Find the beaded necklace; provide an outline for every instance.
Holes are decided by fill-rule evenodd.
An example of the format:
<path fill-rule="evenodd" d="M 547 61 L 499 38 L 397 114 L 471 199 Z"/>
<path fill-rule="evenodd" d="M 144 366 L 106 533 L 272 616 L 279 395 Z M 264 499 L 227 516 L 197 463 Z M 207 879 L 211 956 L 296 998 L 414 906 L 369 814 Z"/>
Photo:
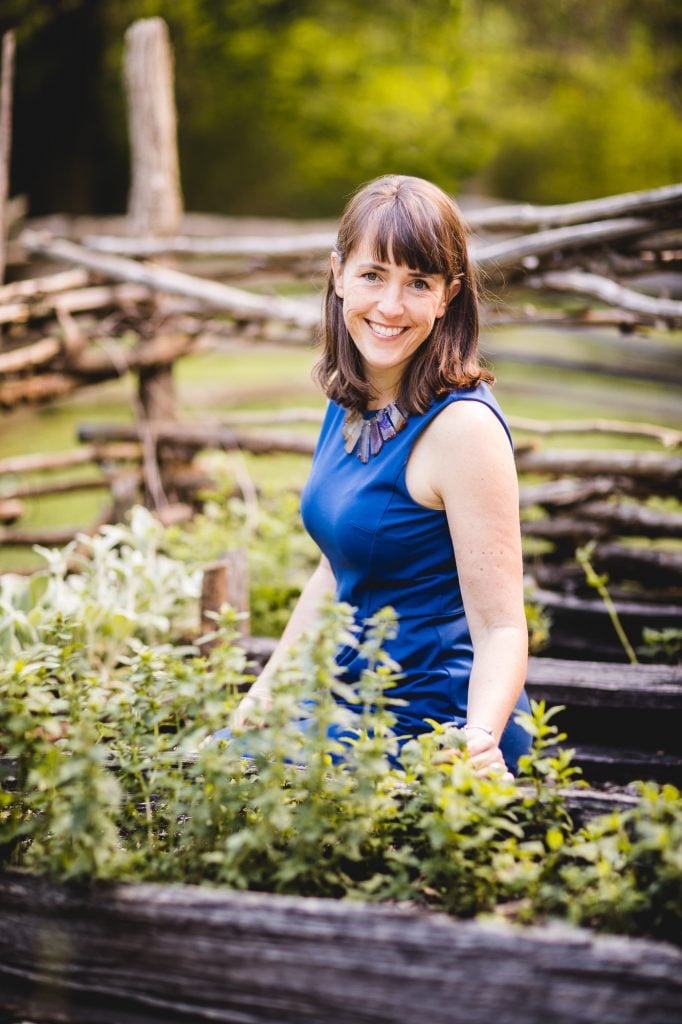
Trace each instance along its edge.
<path fill-rule="evenodd" d="M 408 417 L 400 408 L 397 401 L 393 401 L 367 419 L 358 410 L 349 410 L 346 414 L 342 429 L 345 450 L 349 455 L 356 451 L 357 456 L 362 463 L 368 463 L 370 456 L 378 456 L 385 442 L 392 439 L 405 427 Z"/>

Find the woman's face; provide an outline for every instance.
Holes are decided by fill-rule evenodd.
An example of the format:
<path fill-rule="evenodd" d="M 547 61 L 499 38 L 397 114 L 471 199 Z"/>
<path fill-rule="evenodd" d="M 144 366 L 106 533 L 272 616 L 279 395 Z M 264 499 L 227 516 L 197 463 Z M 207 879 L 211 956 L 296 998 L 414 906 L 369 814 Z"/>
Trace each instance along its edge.
<path fill-rule="evenodd" d="M 449 302 L 459 290 L 459 280 L 448 286 L 441 274 L 427 274 L 392 261 L 377 262 L 369 239 L 365 239 L 343 264 L 337 254 L 332 252 L 332 268 L 336 293 L 343 301 L 344 320 L 351 337 L 360 354 L 368 381 L 379 388 L 379 397 L 389 400 L 394 397 L 403 371 L 416 351 L 429 336 L 436 320 L 443 316 Z"/>

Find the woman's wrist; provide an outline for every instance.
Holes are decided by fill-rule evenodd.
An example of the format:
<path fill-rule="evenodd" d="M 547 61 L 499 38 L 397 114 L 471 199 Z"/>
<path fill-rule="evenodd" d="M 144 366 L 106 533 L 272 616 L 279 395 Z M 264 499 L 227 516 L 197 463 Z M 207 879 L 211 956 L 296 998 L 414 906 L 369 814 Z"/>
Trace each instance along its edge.
<path fill-rule="evenodd" d="M 477 723 L 472 723 L 466 722 L 463 727 L 462 727 L 464 731 L 476 730 L 481 731 L 485 733 L 489 736 L 494 738 L 495 734 L 494 730 L 489 726 Z"/>

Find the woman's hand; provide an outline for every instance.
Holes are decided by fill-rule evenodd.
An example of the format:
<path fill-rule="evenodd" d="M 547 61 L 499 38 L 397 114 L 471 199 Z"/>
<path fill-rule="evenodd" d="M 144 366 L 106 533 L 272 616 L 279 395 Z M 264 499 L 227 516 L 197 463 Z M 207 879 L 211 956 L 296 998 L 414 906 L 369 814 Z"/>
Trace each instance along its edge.
<path fill-rule="evenodd" d="M 503 755 L 495 737 L 487 727 L 472 725 L 466 725 L 464 728 L 469 762 L 478 774 L 499 774 L 505 780 L 513 779 L 512 773 L 507 770 Z"/>
<path fill-rule="evenodd" d="M 233 713 L 230 722 L 230 728 L 234 730 L 242 729 L 254 724 L 253 722 L 254 712 L 256 712 L 256 717 L 260 718 L 262 713 L 268 710 L 271 706 L 272 702 L 269 689 L 257 690 L 253 687 L 243 698 Z M 266 722 L 258 721 L 259 728 L 265 727 Z"/>
<path fill-rule="evenodd" d="M 469 725 L 462 727 L 466 737 L 466 746 L 469 763 L 479 775 L 492 775 L 500 777 L 506 781 L 511 781 L 514 776 L 507 769 L 502 752 L 492 732 L 486 727 Z M 459 749 L 446 748 L 438 752 L 434 759 L 434 763 L 443 763 L 452 762 L 462 755 Z"/>

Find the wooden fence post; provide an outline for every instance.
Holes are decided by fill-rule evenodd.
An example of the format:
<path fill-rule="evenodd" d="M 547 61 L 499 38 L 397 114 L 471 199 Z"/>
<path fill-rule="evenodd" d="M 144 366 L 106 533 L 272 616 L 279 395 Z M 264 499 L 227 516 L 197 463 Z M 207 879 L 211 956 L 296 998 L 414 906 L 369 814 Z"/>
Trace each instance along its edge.
<path fill-rule="evenodd" d="M 176 115 L 173 90 L 173 61 L 167 26 L 160 17 L 138 20 L 130 26 L 125 35 L 124 75 L 128 100 L 129 133 L 131 148 L 131 181 L 128 212 L 134 234 L 156 237 L 172 235 L 178 232 L 182 211 L 182 202 L 177 145 Z"/>
<path fill-rule="evenodd" d="M 219 559 L 205 566 L 203 573 L 201 600 L 201 632 L 213 632 L 217 623 L 206 613 L 219 611 L 222 605 L 229 604 L 244 617 L 239 622 L 239 629 L 242 636 L 248 636 L 250 631 L 248 615 L 249 609 L 249 578 L 246 552 L 242 548 L 227 553 Z M 202 647 L 202 652 L 207 653 L 213 644 L 208 640 Z"/>
<path fill-rule="evenodd" d="M 0 83 L 0 285 L 4 279 L 6 259 L 7 231 L 7 205 L 9 193 L 10 156 L 11 150 L 12 96 L 15 48 L 15 38 L 13 32 L 9 31 L 2 36 L 2 63 Z"/>
<path fill-rule="evenodd" d="M 134 21 L 125 34 L 124 76 L 128 103 L 128 117 L 131 152 L 131 178 L 128 213 L 132 233 L 146 237 L 163 237 L 179 233 L 182 207 L 173 80 L 173 57 L 166 23 L 159 17 Z M 138 368 L 138 401 L 140 418 L 149 421 L 169 421 L 176 418 L 177 410 L 172 363 L 160 363 Z M 144 475 L 147 502 L 158 511 L 168 503 L 163 480 L 157 464 L 158 453 L 152 429 L 145 444 Z"/>

